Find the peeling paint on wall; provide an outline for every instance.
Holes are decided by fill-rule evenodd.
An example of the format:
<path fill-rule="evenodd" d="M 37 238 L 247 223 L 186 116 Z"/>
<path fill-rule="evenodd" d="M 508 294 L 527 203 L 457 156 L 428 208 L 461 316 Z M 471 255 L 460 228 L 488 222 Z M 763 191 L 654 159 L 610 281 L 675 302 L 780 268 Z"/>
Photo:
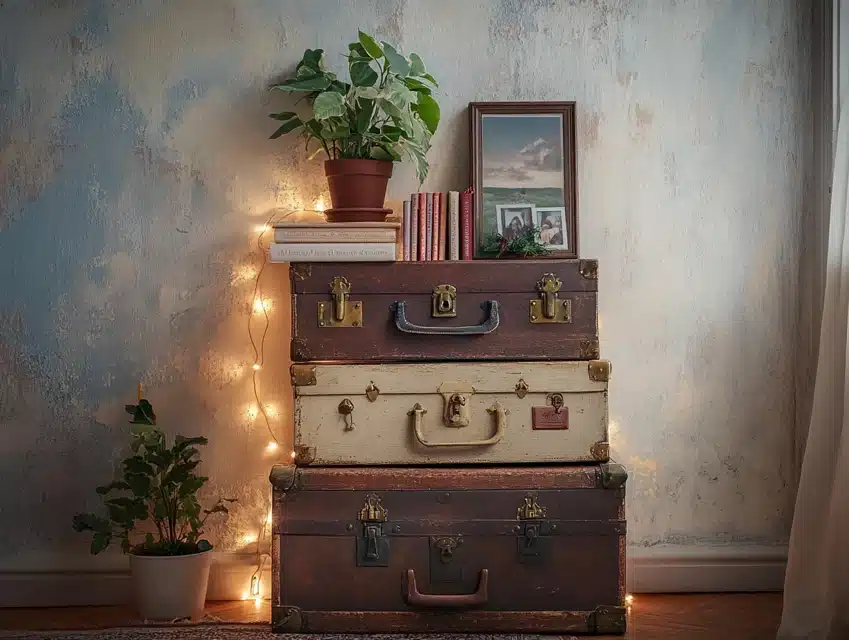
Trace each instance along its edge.
<path fill-rule="evenodd" d="M 252 393 L 248 371 L 253 355 L 246 332 L 252 281 L 243 274 L 258 265 L 252 231 L 272 209 L 309 206 L 327 191 L 320 162 L 306 162 L 297 141 L 269 141 L 268 113 L 289 103 L 263 89 L 278 74 L 291 71 L 305 48 L 324 47 L 331 67 L 344 70 L 342 54 L 359 27 L 421 54 L 439 81 L 443 123 L 434 143 L 426 190 L 464 189 L 468 171 L 467 103 L 474 100 L 577 100 L 580 253 L 601 263 L 602 354 L 614 363 L 611 399 L 613 453 L 630 468 L 628 514 L 631 543 L 782 540 L 789 530 L 791 489 L 788 484 L 793 418 L 793 361 L 798 238 L 809 105 L 806 75 L 810 54 L 806 10 L 792 0 L 638 2 L 473 0 L 354 0 L 217 2 L 145 0 L 123 3 L 60 3 L 43 1 L 0 4 L 0 310 L 0 512 L 5 553 L 67 550 L 85 555 L 85 541 L 70 530 L 71 514 L 96 504 L 93 488 L 113 473 L 126 441 L 124 407 L 141 379 L 169 432 L 210 436 L 203 469 L 212 479 L 208 494 L 234 495 L 242 501 L 229 523 L 210 532 L 223 549 L 236 549 L 264 517 L 269 493 L 266 425 L 248 416 Z M 263 284 L 275 298 L 261 393 L 284 417 L 289 407 L 285 269 L 267 268 Z M 396 165 L 388 197 L 396 202 L 417 189 L 412 166 Z M 272 428 L 282 434 L 289 421 L 276 417 Z"/>

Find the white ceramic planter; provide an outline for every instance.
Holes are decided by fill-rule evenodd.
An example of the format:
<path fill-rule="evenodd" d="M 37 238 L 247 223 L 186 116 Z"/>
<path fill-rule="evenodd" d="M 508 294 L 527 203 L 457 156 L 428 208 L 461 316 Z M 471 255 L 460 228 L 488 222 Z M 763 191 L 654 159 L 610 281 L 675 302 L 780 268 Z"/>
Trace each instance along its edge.
<path fill-rule="evenodd" d="M 179 618 L 189 618 L 197 620 L 203 617 L 211 560 L 211 550 L 199 553 L 181 556 L 142 556 L 130 554 L 130 566 L 136 607 L 142 618 L 152 620 L 171 620 Z"/>

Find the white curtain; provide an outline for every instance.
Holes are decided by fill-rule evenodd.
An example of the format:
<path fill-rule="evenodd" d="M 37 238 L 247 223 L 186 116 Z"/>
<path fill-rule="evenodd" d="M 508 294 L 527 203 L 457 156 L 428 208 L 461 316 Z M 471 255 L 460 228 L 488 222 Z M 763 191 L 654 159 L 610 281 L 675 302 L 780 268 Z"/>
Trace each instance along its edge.
<path fill-rule="evenodd" d="M 849 111 L 845 100 L 839 115 L 834 161 L 829 219 L 825 285 L 813 401 L 796 499 L 785 582 L 783 615 L 778 640 L 849 640 L 849 386 L 849 228 Z"/>

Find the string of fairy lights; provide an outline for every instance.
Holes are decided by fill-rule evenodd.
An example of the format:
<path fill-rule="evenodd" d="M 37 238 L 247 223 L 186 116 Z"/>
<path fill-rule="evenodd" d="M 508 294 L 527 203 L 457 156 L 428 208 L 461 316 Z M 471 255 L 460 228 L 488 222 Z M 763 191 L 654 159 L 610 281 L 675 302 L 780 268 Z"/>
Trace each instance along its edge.
<path fill-rule="evenodd" d="M 268 218 L 264 224 L 257 228 L 256 247 L 260 255 L 261 263 L 254 276 L 254 283 L 248 318 L 248 337 L 253 351 L 252 378 L 252 387 L 255 403 L 248 411 L 249 418 L 254 419 L 261 414 L 270 439 L 266 447 L 267 452 L 272 453 L 277 451 L 281 443 L 273 429 L 268 414 L 274 412 L 271 407 L 262 402 L 259 391 L 257 379 L 265 363 L 264 347 L 270 324 L 269 311 L 273 301 L 263 296 L 261 285 L 262 275 L 268 262 L 267 246 L 263 244 L 264 235 L 273 229 L 274 225 L 296 214 L 322 214 L 324 210 L 323 201 L 318 199 L 313 209 L 299 209 L 275 210 Z M 268 514 L 263 522 L 258 534 L 246 536 L 245 542 L 249 544 L 255 541 L 256 547 L 256 568 L 250 579 L 249 590 L 241 595 L 244 600 L 253 598 L 257 607 L 262 606 L 261 585 L 262 573 L 269 558 L 268 554 L 262 552 L 263 541 L 272 519 L 272 511 L 270 508 Z M 260 315 L 264 321 L 258 339 L 254 333 L 254 318 Z"/>

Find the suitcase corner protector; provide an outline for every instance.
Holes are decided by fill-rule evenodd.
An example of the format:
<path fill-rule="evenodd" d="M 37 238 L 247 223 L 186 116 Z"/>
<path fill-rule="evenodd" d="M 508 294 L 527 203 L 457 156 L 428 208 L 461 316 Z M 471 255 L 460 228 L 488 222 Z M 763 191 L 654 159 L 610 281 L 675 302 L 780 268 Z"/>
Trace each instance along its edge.
<path fill-rule="evenodd" d="M 275 605 L 272 608 L 272 628 L 275 633 L 286 632 L 293 633 L 302 632 L 304 625 L 304 620 L 300 609 L 296 607 L 281 606 Z"/>
<path fill-rule="evenodd" d="M 292 455 L 293 461 L 296 466 L 305 466 L 310 464 L 315 460 L 316 452 L 315 447 L 311 447 L 302 444 L 294 445 L 293 456 Z"/>
<path fill-rule="evenodd" d="M 598 441 L 590 447 L 590 455 L 592 459 L 597 462 L 608 462 L 610 457 L 609 442 L 607 441 Z"/>
<path fill-rule="evenodd" d="M 600 634 L 624 634 L 626 630 L 626 607 L 618 606 L 599 606 L 590 613 L 588 624 L 591 633 Z"/>
<path fill-rule="evenodd" d="M 602 486 L 606 489 L 618 489 L 624 486 L 628 478 L 628 473 L 624 466 L 618 463 L 612 462 L 600 464 L 601 470 L 601 474 Z"/>
<path fill-rule="evenodd" d="M 579 262 L 579 270 L 581 275 L 586 279 L 598 280 L 598 259 L 581 259 Z"/>
<path fill-rule="evenodd" d="M 612 372 L 612 366 L 609 360 L 591 360 L 588 364 L 588 376 L 591 381 L 596 382 L 609 382 Z"/>
<path fill-rule="evenodd" d="M 293 387 L 311 386 L 315 386 L 317 382 L 315 365 L 309 364 L 296 364 L 291 365 L 290 370 L 291 382 Z"/>
<path fill-rule="evenodd" d="M 279 464 L 272 467 L 269 478 L 270 482 L 275 489 L 286 492 L 289 491 L 295 487 L 297 471 L 297 466 L 293 464 Z"/>
<path fill-rule="evenodd" d="M 291 265 L 291 273 L 294 280 L 304 281 L 311 276 L 312 267 L 311 263 L 295 263 Z"/>

